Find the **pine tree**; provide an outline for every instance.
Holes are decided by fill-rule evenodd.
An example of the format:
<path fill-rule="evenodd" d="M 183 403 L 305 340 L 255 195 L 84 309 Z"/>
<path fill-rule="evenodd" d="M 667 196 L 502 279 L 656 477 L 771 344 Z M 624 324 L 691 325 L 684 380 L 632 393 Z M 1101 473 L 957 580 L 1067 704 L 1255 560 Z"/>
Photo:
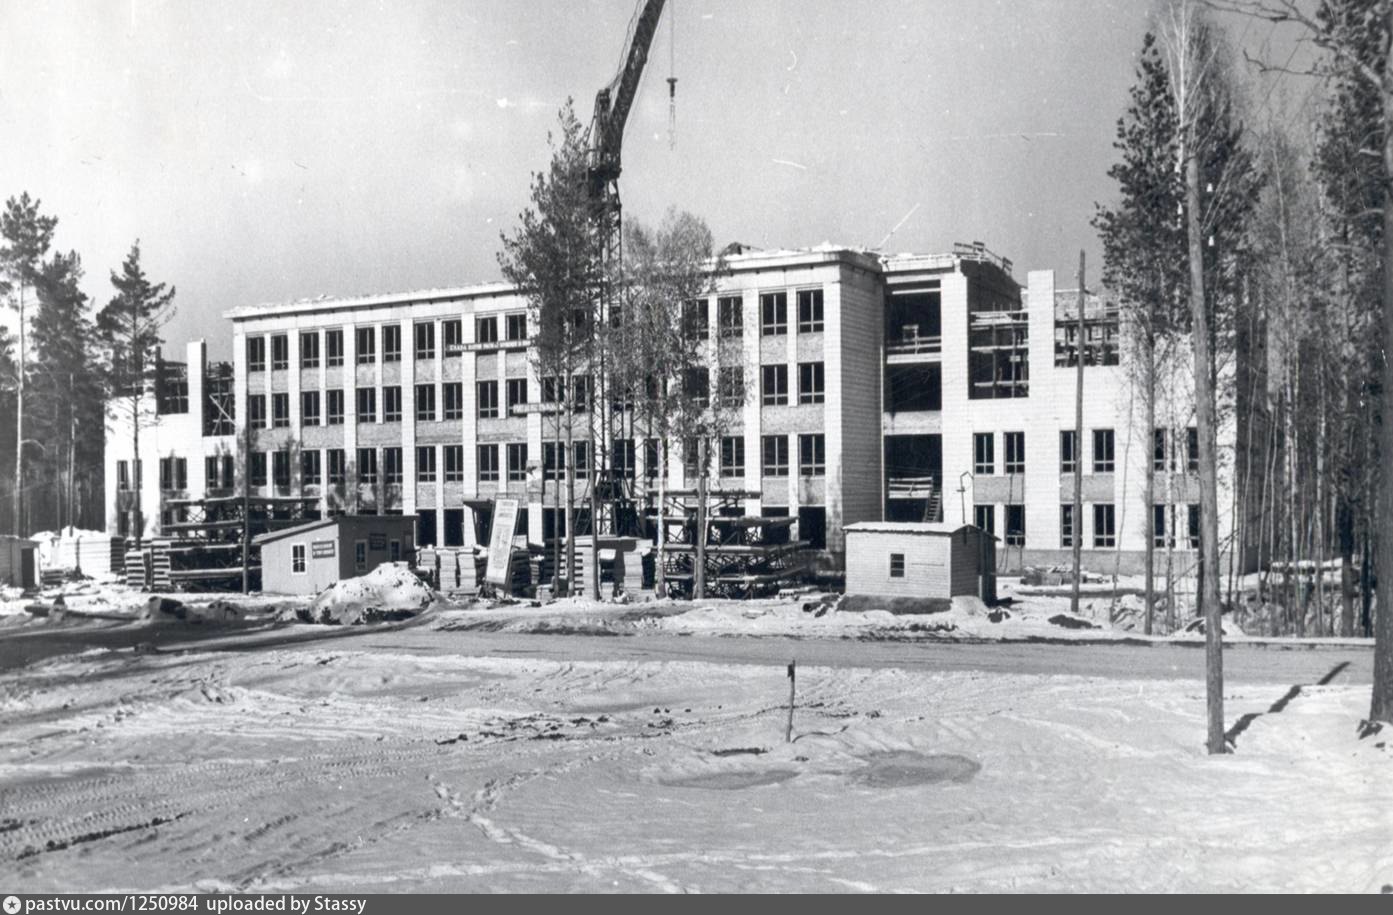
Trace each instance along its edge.
<path fill-rule="evenodd" d="M 26 191 L 18 199 L 9 197 L 0 216 L 0 270 L 15 301 L 17 312 L 15 371 L 15 424 L 14 473 L 12 500 L 12 530 L 17 535 L 24 535 L 23 496 L 26 489 L 26 474 L 24 464 L 24 447 L 27 442 L 24 426 L 26 413 L 25 394 L 27 379 L 26 324 L 28 320 L 26 291 L 33 286 L 38 278 L 43 260 L 50 246 L 57 219 L 39 215 L 40 200 L 32 199 Z"/>
<path fill-rule="evenodd" d="M 112 270 L 110 279 L 117 292 L 99 314 L 97 320 L 97 335 L 103 353 L 106 388 L 112 404 L 122 403 L 129 414 L 132 432 L 132 452 L 138 468 L 140 431 L 143 415 L 142 404 L 148 383 L 152 381 L 162 343 L 159 331 L 173 315 L 176 290 L 164 283 L 152 284 L 141 266 L 141 249 L 137 239 L 123 262 L 120 274 Z M 143 529 L 140 505 L 141 473 L 134 473 L 134 518 L 133 529 L 136 548 L 140 546 Z"/>

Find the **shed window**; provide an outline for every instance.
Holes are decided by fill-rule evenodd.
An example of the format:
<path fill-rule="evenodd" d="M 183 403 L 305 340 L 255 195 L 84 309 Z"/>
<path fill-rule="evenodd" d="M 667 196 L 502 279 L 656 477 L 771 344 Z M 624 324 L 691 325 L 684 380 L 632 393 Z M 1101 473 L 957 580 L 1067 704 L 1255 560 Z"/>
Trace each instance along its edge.
<path fill-rule="evenodd" d="M 367 542 L 363 540 L 357 540 L 354 547 L 355 553 L 355 569 L 358 571 L 365 571 L 367 566 Z"/>
<path fill-rule="evenodd" d="M 889 573 L 891 578 L 903 578 L 905 574 L 905 558 L 903 553 L 890 553 L 890 569 Z"/>
<path fill-rule="evenodd" d="M 304 544 L 292 544 L 291 551 L 292 573 L 297 574 L 304 574 L 306 571 L 306 549 Z"/>

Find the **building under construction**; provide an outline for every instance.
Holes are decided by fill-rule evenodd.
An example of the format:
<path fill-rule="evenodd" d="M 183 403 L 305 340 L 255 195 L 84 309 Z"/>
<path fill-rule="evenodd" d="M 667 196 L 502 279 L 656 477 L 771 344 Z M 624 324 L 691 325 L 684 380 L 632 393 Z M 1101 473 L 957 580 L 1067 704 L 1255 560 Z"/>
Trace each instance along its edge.
<path fill-rule="evenodd" d="M 938 521 L 973 524 L 997 537 L 1001 567 L 1064 562 L 1079 535 L 1086 566 L 1107 571 L 1139 568 L 1150 516 L 1160 519 L 1157 541 L 1182 554 L 1194 549 L 1198 492 L 1184 385 L 1172 387 L 1168 429 L 1142 429 L 1115 307 L 1092 295 L 1085 310 L 1083 431 L 1074 433 L 1077 296 L 1057 293 L 1052 270 L 1032 272 L 1022 288 L 1007 261 L 974 243 L 937 255 L 890 255 L 839 247 L 793 250 L 732 249 L 714 295 L 690 310 L 695 342 L 712 356 L 724 346 L 720 384 L 741 398 L 721 442 L 711 442 L 710 517 L 785 520 L 710 527 L 708 541 L 745 549 L 754 559 L 712 567 L 734 591 L 763 577 L 844 567 L 844 527 L 859 521 Z M 239 573 L 242 559 L 227 535 L 250 512 L 262 528 L 330 514 L 400 513 L 417 516 L 417 546 L 458 555 L 487 537 L 491 500 L 507 495 L 523 502 L 519 529 L 539 557 L 571 527 L 589 533 L 589 486 L 623 484 L 641 535 L 653 537 L 659 474 L 669 493 L 695 489 L 694 468 L 681 443 L 671 443 L 659 468 L 657 443 L 623 420 L 611 426 L 610 479 L 593 478 L 589 434 L 578 427 L 570 456 L 554 417 L 559 381 L 538 375 L 526 302 L 513 287 L 490 285 L 239 307 L 229 310 L 232 367 L 208 362 L 203 342 L 189 345 L 185 366 L 151 396 L 141 435 L 141 461 L 133 461 L 128 423 L 118 412 L 106 439 L 110 531 L 130 537 L 138 514 L 143 536 L 195 553 L 193 538 L 219 547 Z M 1233 532 L 1233 429 L 1220 429 L 1221 541 Z M 1168 506 L 1146 505 L 1143 483 L 1148 460 L 1161 467 Z M 670 574 L 680 580 L 692 535 L 673 538 Z M 1073 518 L 1074 462 L 1083 461 L 1083 517 Z"/>

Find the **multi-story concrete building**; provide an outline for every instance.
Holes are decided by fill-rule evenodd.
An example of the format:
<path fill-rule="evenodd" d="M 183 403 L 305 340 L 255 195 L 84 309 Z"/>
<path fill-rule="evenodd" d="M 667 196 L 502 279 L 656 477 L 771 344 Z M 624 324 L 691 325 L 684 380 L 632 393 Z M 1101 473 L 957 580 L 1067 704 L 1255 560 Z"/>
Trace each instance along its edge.
<path fill-rule="evenodd" d="M 1161 431 L 1138 427 L 1139 407 L 1115 308 L 1092 296 L 1085 311 L 1084 433 L 1074 435 L 1077 295 L 1056 290 L 1052 271 L 1031 272 L 1024 288 L 1011 275 L 1011 264 L 977 245 L 946 254 L 889 256 L 837 247 L 779 252 L 733 248 L 711 299 L 689 306 L 694 344 L 722 354 L 715 394 L 739 400 L 721 442 L 713 444 L 712 487 L 742 491 L 746 513 L 795 516 L 797 535 L 840 564 L 845 525 L 859 521 L 938 518 L 975 524 L 997 535 L 1002 567 L 1064 561 L 1076 531 L 1092 569 L 1134 571 L 1141 562 L 1150 511 L 1165 525 L 1157 540 L 1191 556 L 1191 517 L 1199 496 L 1184 383 L 1167 384 Z M 527 536 L 538 543 L 565 529 L 554 508 L 567 471 L 583 475 L 591 463 L 582 431 L 571 461 L 559 461 L 555 421 L 545 409 L 557 389 L 530 358 L 527 304 L 514 288 L 499 284 L 386 295 L 304 301 L 231 309 L 234 362 L 230 373 L 207 365 L 202 342 L 189 346 L 182 404 L 163 391 L 142 434 L 142 512 L 147 536 L 172 520 L 169 498 L 231 491 L 242 464 L 255 494 L 310 498 L 319 512 L 417 514 L 420 545 L 467 546 L 475 542 L 474 512 L 505 492 L 525 500 Z M 114 493 L 111 532 L 129 531 L 134 468 L 126 422 L 116 419 L 108 433 L 108 492 Z M 641 479 L 655 475 L 656 447 L 639 437 L 612 442 L 612 462 Z M 670 447 L 666 469 L 671 487 L 690 485 L 681 447 Z M 1222 473 L 1223 539 L 1233 531 L 1232 472 Z M 1083 460 L 1083 518 L 1072 518 L 1073 466 Z M 1148 460 L 1160 468 L 1152 506 L 1142 487 Z M 1232 468 L 1233 429 L 1222 435 Z"/>

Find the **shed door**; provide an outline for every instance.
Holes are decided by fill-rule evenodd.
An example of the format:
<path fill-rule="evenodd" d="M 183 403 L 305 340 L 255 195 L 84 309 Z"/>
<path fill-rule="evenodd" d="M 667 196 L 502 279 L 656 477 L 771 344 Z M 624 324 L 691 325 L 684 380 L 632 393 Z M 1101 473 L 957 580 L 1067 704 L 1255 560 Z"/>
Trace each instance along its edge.
<path fill-rule="evenodd" d="M 20 586 L 26 590 L 35 586 L 35 549 L 20 549 Z"/>

